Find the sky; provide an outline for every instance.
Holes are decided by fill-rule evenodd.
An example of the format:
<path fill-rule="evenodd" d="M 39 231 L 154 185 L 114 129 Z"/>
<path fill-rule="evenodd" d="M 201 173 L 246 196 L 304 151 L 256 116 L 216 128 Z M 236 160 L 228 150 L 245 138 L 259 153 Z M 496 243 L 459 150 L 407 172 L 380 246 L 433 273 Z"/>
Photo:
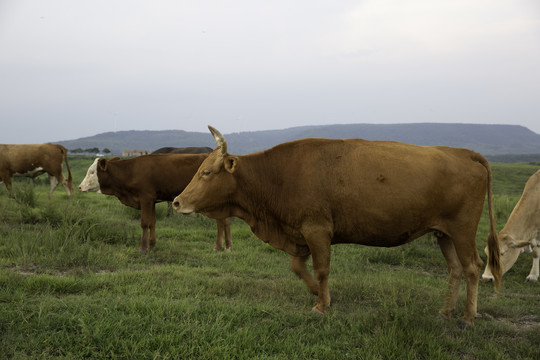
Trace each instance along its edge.
<path fill-rule="evenodd" d="M 522 125 L 540 134 L 540 1 L 536 0 L 339 0 L 275 0 L 269 1 L 233 0 L 0 0 L 0 143 L 37 143 L 76 139 L 111 131 L 136 130 L 180 130 L 206 132 L 209 124 L 224 133 L 288 128 L 296 126 L 359 123 L 382 124 L 430 122 Z"/>

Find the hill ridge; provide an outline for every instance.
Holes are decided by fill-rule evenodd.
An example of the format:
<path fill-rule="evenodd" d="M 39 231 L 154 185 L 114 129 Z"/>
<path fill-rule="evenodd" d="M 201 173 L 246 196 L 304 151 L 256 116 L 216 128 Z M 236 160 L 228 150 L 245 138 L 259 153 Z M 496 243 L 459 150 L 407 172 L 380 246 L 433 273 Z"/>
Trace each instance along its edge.
<path fill-rule="evenodd" d="M 368 140 L 389 140 L 427 146 L 440 145 L 469 148 L 485 155 L 518 154 L 540 154 L 540 135 L 520 125 L 444 123 L 373 124 L 358 124 L 315 125 L 299 126 L 283 129 L 224 133 L 231 153 L 240 155 L 263 150 L 284 142 L 310 137 L 331 138 L 360 138 Z M 183 130 L 128 130 L 115 132 L 107 132 L 77 139 L 56 142 L 69 149 L 97 147 L 101 149 L 108 148 L 115 154 L 119 154 L 126 149 L 146 149 L 153 151 L 164 146 L 182 147 L 195 146 L 204 146 L 215 147 L 215 143 L 209 132 L 191 132 Z"/>

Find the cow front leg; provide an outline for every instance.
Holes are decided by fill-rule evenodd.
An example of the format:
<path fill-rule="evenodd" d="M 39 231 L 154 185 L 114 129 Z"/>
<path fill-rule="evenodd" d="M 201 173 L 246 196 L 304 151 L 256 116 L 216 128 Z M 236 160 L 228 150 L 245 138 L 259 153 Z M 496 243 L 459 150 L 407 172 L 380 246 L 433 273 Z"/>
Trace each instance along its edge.
<path fill-rule="evenodd" d="M 230 250 L 232 246 L 232 238 L 230 224 L 230 218 L 225 218 L 223 221 L 224 226 L 225 246 L 225 250 Z"/>
<path fill-rule="evenodd" d="M 149 248 L 150 250 L 154 248 L 156 244 L 156 220 L 155 203 L 152 202 L 151 209 L 151 217 L 149 220 L 150 225 L 149 228 L 150 235 L 149 244 Z"/>
<path fill-rule="evenodd" d="M 539 275 L 540 269 L 540 246 L 535 246 L 537 247 L 534 247 L 532 252 L 533 260 L 532 267 L 529 275 L 527 276 L 526 280 L 529 282 L 535 282 L 538 280 L 540 273 Z"/>
<path fill-rule="evenodd" d="M 148 249 L 148 227 L 145 226 L 141 219 L 141 223 L 142 235 L 140 241 L 140 252 L 143 253 L 147 251 Z"/>
<path fill-rule="evenodd" d="M 230 226 L 230 218 L 223 219 L 216 219 L 217 229 L 217 237 L 215 246 L 213 251 L 219 251 L 223 250 L 223 238 L 225 238 L 225 251 L 230 250 L 232 244 L 232 240 Z"/>
<path fill-rule="evenodd" d="M 310 256 L 309 254 L 305 256 L 301 257 L 291 256 L 291 268 L 294 273 L 300 278 L 304 281 L 311 293 L 318 296 L 319 287 L 318 283 L 310 273 L 306 266 L 306 263 Z"/>
<path fill-rule="evenodd" d="M 217 252 L 223 250 L 223 241 L 224 229 L 224 225 L 222 220 L 216 219 L 217 232 L 217 236 L 215 246 L 213 250 L 213 251 Z"/>
<path fill-rule="evenodd" d="M 149 239 L 150 241 L 150 248 L 154 247 L 156 242 L 155 237 L 155 207 L 153 202 L 141 202 L 141 223 L 142 235 L 140 243 L 140 252 L 146 252 L 149 248 Z M 149 237 L 149 232 L 150 234 L 150 240 Z"/>

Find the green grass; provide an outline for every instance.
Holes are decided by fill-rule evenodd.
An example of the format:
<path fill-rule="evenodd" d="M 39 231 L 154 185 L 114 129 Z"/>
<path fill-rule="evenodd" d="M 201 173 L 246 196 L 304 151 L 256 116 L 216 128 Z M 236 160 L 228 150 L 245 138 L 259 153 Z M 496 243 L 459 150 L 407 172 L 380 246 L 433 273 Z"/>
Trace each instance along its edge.
<path fill-rule="evenodd" d="M 480 283 L 478 316 L 473 329 L 460 330 L 458 322 L 463 313 L 464 285 L 460 295 L 456 318 L 449 321 L 441 320 L 436 313 L 442 305 L 447 281 L 446 264 L 434 239 L 428 236 L 402 247 L 386 249 L 347 245 L 333 246 L 330 282 L 334 302 L 327 316 L 313 315 L 310 310 L 317 300 L 289 269 L 289 257 L 256 238 L 241 220 L 232 221 L 233 250 L 214 254 L 215 222 L 200 215 L 166 217 L 166 204 L 158 205 L 157 245 L 154 251 L 144 255 L 137 252 L 140 233 L 138 213 L 121 205 L 117 199 L 98 194 L 77 193 L 70 199 L 60 187 L 49 200 L 47 184 L 32 185 L 23 179 L 12 186 L 26 194 L 19 199 L 8 198 L 5 188 L 0 188 L 0 359 L 68 359 L 95 358 L 138 359 L 404 359 L 539 359 L 538 335 L 540 328 L 540 285 L 524 283 L 531 266 L 531 255 L 523 254 L 503 279 L 503 290 L 496 296 L 491 284 Z M 527 179 L 537 168 L 531 165 L 493 164 L 496 187 L 495 201 L 498 227 L 502 228 Z M 70 159 L 75 185 L 81 181 L 93 158 Z M 487 218 L 484 213 L 478 233 L 478 248 L 482 257 L 487 235 Z"/>

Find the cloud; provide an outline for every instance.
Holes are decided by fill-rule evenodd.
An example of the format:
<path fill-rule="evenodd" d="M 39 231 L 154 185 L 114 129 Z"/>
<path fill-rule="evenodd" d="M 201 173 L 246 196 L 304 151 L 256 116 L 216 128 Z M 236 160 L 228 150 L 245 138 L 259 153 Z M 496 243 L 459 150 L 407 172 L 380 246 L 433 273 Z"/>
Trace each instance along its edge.
<path fill-rule="evenodd" d="M 343 53 L 364 55 L 377 54 L 382 57 L 391 58 L 397 61 L 422 56 L 460 56 L 480 46 L 499 46 L 503 42 L 525 35 L 539 26 L 538 12 L 534 10 L 531 1 L 479 0 L 471 1 L 465 0 L 443 1 L 418 0 L 414 1 L 387 0 L 365 0 L 346 15 L 342 23 L 342 27 L 334 41 Z"/>

